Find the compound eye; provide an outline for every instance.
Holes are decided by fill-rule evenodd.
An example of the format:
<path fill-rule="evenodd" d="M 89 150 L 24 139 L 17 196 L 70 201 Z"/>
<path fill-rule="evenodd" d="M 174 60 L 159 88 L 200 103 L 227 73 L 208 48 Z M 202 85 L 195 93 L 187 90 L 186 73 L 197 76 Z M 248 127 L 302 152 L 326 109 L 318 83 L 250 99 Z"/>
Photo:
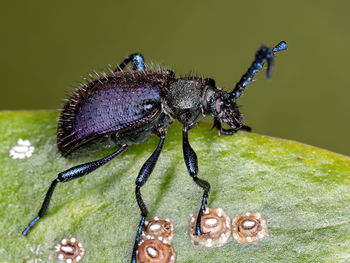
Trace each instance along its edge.
<path fill-rule="evenodd" d="M 217 113 L 219 117 L 221 117 L 223 113 L 222 108 L 223 103 L 220 97 L 216 99 L 215 107 L 216 109 L 216 113 Z"/>

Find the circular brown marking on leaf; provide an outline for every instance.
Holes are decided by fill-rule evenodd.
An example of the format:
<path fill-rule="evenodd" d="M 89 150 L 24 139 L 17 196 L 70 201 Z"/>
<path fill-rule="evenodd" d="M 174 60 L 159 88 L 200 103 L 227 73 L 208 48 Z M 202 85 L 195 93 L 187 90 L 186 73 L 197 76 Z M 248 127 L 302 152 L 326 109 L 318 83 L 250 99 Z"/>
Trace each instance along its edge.
<path fill-rule="evenodd" d="M 232 221 L 232 235 L 235 240 L 239 243 L 248 243 L 257 242 L 264 238 L 268 236 L 267 222 L 266 218 L 257 212 L 251 212 L 253 213 L 248 212 L 248 213 L 240 215 L 235 216 Z"/>
<path fill-rule="evenodd" d="M 220 208 L 207 208 L 203 214 L 201 221 L 201 227 L 202 235 L 195 235 L 196 229 L 197 216 L 191 216 L 189 226 L 190 237 L 195 244 L 199 244 L 203 246 L 210 247 L 218 247 L 224 245 L 228 241 L 231 234 L 231 221 L 229 216 Z"/>
<path fill-rule="evenodd" d="M 85 253 L 85 251 L 84 247 L 81 242 L 80 242 L 74 238 L 69 238 L 71 239 L 63 239 L 56 247 L 56 251 L 60 260 L 65 261 L 68 263 L 74 263 L 80 261 Z"/>
<path fill-rule="evenodd" d="M 150 239 L 142 241 L 138 248 L 137 253 L 137 262 L 140 263 L 174 263 L 176 258 L 175 252 L 171 244 L 162 242 L 162 241 L 155 239 Z"/>
<path fill-rule="evenodd" d="M 160 219 L 156 217 L 152 220 L 146 221 L 144 226 L 143 229 L 142 235 L 142 239 L 146 240 L 149 239 L 158 239 L 162 241 L 163 240 L 167 242 L 170 242 L 174 235 L 174 226 L 172 222 L 168 219 Z"/>

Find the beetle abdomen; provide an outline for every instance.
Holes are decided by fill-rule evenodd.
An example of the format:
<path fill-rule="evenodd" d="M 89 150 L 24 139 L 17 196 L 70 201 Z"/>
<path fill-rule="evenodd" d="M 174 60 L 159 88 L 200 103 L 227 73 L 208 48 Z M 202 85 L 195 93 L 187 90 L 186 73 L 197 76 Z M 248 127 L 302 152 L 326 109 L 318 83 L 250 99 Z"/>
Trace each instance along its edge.
<path fill-rule="evenodd" d="M 64 107 L 59 118 L 57 144 L 61 153 L 65 155 L 72 151 L 84 143 L 102 135 L 119 132 L 138 127 L 151 121 L 159 115 L 161 111 L 161 90 L 170 76 L 165 72 L 122 72 L 112 74 L 104 78 L 88 83 L 86 88 L 82 87 L 73 94 Z"/>

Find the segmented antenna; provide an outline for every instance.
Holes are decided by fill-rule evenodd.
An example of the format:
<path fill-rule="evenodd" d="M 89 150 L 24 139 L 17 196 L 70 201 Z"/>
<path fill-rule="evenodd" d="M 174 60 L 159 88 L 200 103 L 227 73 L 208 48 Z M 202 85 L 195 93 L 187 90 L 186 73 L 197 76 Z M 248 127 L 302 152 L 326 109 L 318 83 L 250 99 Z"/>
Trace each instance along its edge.
<path fill-rule="evenodd" d="M 247 71 L 241 78 L 239 82 L 236 85 L 232 93 L 231 93 L 236 99 L 240 97 L 248 84 L 252 81 L 254 76 L 263 68 L 264 63 L 268 63 L 267 74 L 267 79 L 271 78 L 274 66 L 274 53 L 281 51 L 286 50 L 288 47 L 285 41 L 281 41 L 280 43 L 276 45 L 273 49 L 268 48 L 264 45 L 257 51 L 255 55 L 255 59 L 250 67 Z"/>

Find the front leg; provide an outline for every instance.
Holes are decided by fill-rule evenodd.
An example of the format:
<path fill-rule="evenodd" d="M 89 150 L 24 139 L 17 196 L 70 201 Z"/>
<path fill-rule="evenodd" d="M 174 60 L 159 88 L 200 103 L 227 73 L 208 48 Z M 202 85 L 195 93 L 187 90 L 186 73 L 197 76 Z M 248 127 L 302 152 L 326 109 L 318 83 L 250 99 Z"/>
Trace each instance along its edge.
<path fill-rule="evenodd" d="M 196 154 L 190 145 L 188 139 L 188 128 L 184 126 L 183 131 L 183 148 L 184 158 L 189 174 L 193 179 L 196 184 L 202 188 L 204 192 L 200 209 L 198 215 L 196 225 L 196 230 L 195 235 L 199 235 L 206 234 L 201 232 L 201 220 L 203 213 L 205 209 L 205 205 L 207 204 L 207 200 L 210 189 L 210 185 L 207 181 L 200 179 L 197 177 L 198 171 L 198 165 L 197 158 Z"/>
<path fill-rule="evenodd" d="M 226 135 L 231 135 L 237 132 L 238 131 L 237 127 L 236 129 L 230 128 L 231 129 L 226 129 L 222 128 L 221 121 L 220 123 L 219 119 L 215 118 L 214 120 L 213 129 L 214 127 L 218 129 L 219 135 L 220 136 L 221 134 Z M 247 126 L 243 126 L 238 129 L 241 129 L 250 132 L 252 130 L 251 127 Z"/>

